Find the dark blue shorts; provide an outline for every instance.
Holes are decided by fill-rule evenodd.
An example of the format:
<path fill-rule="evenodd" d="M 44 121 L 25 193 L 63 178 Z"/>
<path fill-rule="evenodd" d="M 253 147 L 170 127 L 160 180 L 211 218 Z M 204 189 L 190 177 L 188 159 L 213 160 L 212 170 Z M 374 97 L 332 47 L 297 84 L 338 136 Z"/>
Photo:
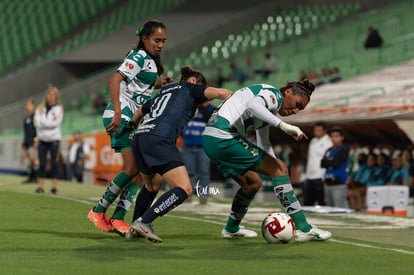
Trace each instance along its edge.
<path fill-rule="evenodd" d="M 181 154 L 177 148 L 175 140 L 154 135 L 146 134 L 137 134 L 133 136 L 132 146 L 137 169 L 143 173 L 148 175 L 158 173 L 162 175 L 167 172 L 179 166 L 184 166 L 184 163 Z"/>

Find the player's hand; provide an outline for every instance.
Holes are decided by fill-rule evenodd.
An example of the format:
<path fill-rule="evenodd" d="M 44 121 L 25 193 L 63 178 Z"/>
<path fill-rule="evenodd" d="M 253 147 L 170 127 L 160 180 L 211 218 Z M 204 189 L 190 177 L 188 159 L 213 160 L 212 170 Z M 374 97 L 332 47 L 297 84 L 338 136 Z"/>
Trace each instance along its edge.
<path fill-rule="evenodd" d="M 121 122 L 121 115 L 114 115 L 110 124 L 106 127 L 106 131 L 108 134 L 112 134 L 117 135 L 117 130 L 118 132 Z"/>
<path fill-rule="evenodd" d="M 162 88 L 165 84 L 170 83 L 174 81 L 171 77 L 167 76 L 163 77 L 162 77 L 155 83 L 154 87 L 157 89 Z"/>
<path fill-rule="evenodd" d="M 282 121 L 281 121 L 279 125 L 279 128 L 286 133 L 291 136 L 297 141 L 300 141 L 305 138 L 305 139 L 309 139 L 308 138 L 303 132 L 300 128 L 294 125 L 289 124 Z"/>

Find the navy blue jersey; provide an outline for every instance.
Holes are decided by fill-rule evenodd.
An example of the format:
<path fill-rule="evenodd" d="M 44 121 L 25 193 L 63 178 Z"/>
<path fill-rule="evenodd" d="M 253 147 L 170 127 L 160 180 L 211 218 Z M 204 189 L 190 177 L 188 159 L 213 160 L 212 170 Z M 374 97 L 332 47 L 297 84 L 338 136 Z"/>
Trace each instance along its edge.
<path fill-rule="evenodd" d="M 208 100 L 204 95 L 204 92 L 207 87 L 206 85 L 196 85 L 185 82 L 169 84 L 163 87 L 158 95 L 145 104 L 142 109 L 145 115 L 141 123 L 136 130 L 135 134 L 150 134 L 173 139 L 176 140 L 180 134 L 183 128 L 186 124 L 194 115 L 198 105 Z"/>

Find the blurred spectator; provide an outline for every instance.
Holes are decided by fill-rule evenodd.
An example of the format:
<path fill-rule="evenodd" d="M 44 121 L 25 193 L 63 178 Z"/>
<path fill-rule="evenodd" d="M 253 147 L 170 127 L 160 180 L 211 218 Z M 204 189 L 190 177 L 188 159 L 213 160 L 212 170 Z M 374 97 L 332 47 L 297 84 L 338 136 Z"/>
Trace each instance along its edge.
<path fill-rule="evenodd" d="M 108 103 L 102 95 L 97 95 L 93 100 L 93 107 L 96 113 L 101 115 L 105 109 Z"/>
<path fill-rule="evenodd" d="M 245 76 L 243 71 L 238 65 L 235 61 L 231 61 L 229 65 L 230 66 L 231 72 L 228 78 L 228 79 L 232 81 L 236 81 L 240 85 L 244 83 L 245 79 Z"/>
<path fill-rule="evenodd" d="M 368 31 L 368 35 L 364 43 L 364 46 L 366 49 L 377 48 L 381 47 L 383 44 L 383 39 L 379 33 L 377 29 L 376 29 L 371 26 L 369 26 Z"/>
<path fill-rule="evenodd" d="M 349 189 L 352 188 L 352 180 L 355 176 L 356 172 L 359 168 L 360 166 L 365 165 L 366 165 L 367 157 L 368 154 L 364 151 L 357 149 L 358 153 L 355 152 L 355 154 L 357 154 L 354 161 L 350 160 L 349 164 L 349 178 L 348 187 Z"/>
<path fill-rule="evenodd" d="M 313 83 L 315 86 L 319 86 L 323 83 L 320 77 L 316 71 L 312 70 L 310 70 L 309 72 L 308 70 L 307 76 L 309 81 Z"/>
<path fill-rule="evenodd" d="M 46 176 L 47 155 L 49 154 L 51 162 L 51 167 L 52 187 L 50 191 L 53 195 L 57 193 L 57 180 L 59 171 L 58 162 L 59 145 L 61 138 L 61 125 L 63 118 L 64 110 L 59 98 L 59 93 L 57 88 L 53 86 L 49 86 L 47 90 L 44 98 L 40 104 L 36 107 L 34 118 L 34 123 L 39 141 L 38 150 L 39 163 L 38 178 L 38 187 L 36 190 L 37 193 L 44 193 L 44 180 Z"/>
<path fill-rule="evenodd" d="M 350 147 L 344 143 L 344 134 L 342 128 L 338 127 L 334 127 L 328 132 L 333 145 L 326 152 L 321 162 L 321 167 L 326 168 L 324 180 L 325 184 L 326 204 L 330 206 L 346 208 L 348 206 L 347 201 L 347 186 L 348 172 L 347 172 Z"/>
<path fill-rule="evenodd" d="M 270 74 L 278 72 L 277 71 L 277 62 L 274 56 L 271 55 L 271 53 L 267 52 L 264 57 L 265 57 L 264 67 L 265 68 L 256 70 L 256 73 L 260 73 L 262 75 L 263 79 L 267 79 Z"/>
<path fill-rule="evenodd" d="M 73 141 L 69 147 L 68 154 L 68 160 L 70 167 L 70 174 L 68 178 L 71 180 L 75 179 L 79 183 L 83 183 L 83 175 L 85 163 L 85 158 L 89 156 L 90 152 L 90 147 L 87 143 L 83 142 L 80 131 L 74 131 L 72 137 Z"/>
<path fill-rule="evenodd" d="M 410 197 L 414 197 L 414 165 L 412 165 L 409 171 L 409 180 L 408 184 L 409 188 L 410 192 L 409 190 L 409 195 Z"/>
<path fill-rule="evenodd" d="M 312 70 L 311 70 L 307 72 L 303 70 L 299 71 L 298 76 L 299 80 L 304 80 L 302 79 L 308 78 L 314 85 L 319 86 L 328 83 L 335 83 L 340 81 L 341 79 L 340 71 L 338 67 L 335 67 L 331 68 L 322 68 L 321 71 L 321 75 L 319 75 L 316 71 Z"/>
<path fill-rule="evenodd" d="M 413 165 L 414 165 L 413 161 L 413 157 L 411 151 L 412 150 L 408 148 L 404 148 L 401 153 L 401 157 L 403 176 L 403 184 L 405 185 L 409 185 L 409 180 L 410 170 Z"/>
<path fill-rule="evenodd" d="M 355 174 L 355 175 L 350 181 L 353 187 L 349 189 L 348 196 L 351 208 L 355 210 L 360 211 L 366 208 L 366 204 L 365 199 L 367 186 L 374 185 L 373 182 L 374 176 L 376 172 L 377 166 L 376 167 L 377 159 L 377 155 L 373 153 L 368 154 L 366 164 L 362 164 L 358 169 Z"/>
<path fill-rule="evenodd" d="M 254 78 L 256 72 L 254 67 L 253 66 L 252 61 L 250 56 L 247 56 L 246 59 L 246 66 L 244 70 L 244 74 L 245 80 L 249 80 Z"/>
<path fill-rule="evenodd" d="M 402 162 L 401 155 L 397 154 L 393 156 L 392 161 L 391 169 L 388 174 L 387 179 L 386 185 L 402 185 L 404 181 L 404 173 L 402 167 Z"/>
<path fill-rule="evenodd" d="M 329 68 L 322 68 L 321 71 L 321 79 L 322 77 L 321 81 L 322 83 L 320 84 L 323 84 L 327 82 L 329 82 L 329 77 L 331 74 L 331 69 Z"/>
<path fill-rule="evenodd" d="M 371 178 L 369 184 L 369 186 L 378 186 L 385 185 L 386 183 L 387 176 L 391 168 L 389 162 L 389 156 L 384 153 L 380 153 L 377 157 L 377 166 L 374 173 Z"/>
<path fill-rule="evenodd" d="M 323 122 L 316 122 L 313 127 L 313 133 L 314 137 L 310 140 L 308 151 L 308 156 L 305 175 L 306 179 L 303 186 L 304 201 L 304 205 L 314 205 L 315 203 L 318 205 L 325 205 L 325 196 L 323 184 L 323 180 L 325 173 L 325 169 L 321 167 L 321 161 L 326 151 L 332 146 L 332 142 L 330 138 L 327 134 L 327 125 Z"/>
<path fill-rule="evenodd" d="M 330 83 L 335 83 L 340 81 L 341 79 L 340 71 L 338 67 L 334 67 L 331 69 L 330 78 Z"/>
<path fill-rule="evenodd" d="M 183 150 L 184 162 L 189 174 L 191 182 L 193 186 L 193 193 L 199 197 L 199 204 L 207 204 L 208 192 L 205 191 L 208 190 L 210 182 L 210 160 L 204 151 L 202 144 L 202 137 L 206 124 L 214 109 L 209 100 L 199 106 L 192 120 L 189 121 L 184 129 L 183 136 Z M 191 196 L 190 198 L 186 201 L 191 201 Z"/>
<path fill-rule="evenodd" d="M 401 154 L 401 158 L 402 168 L 401 168 L 403 176 L 403 183 L 401 184 L 408 186 L 410 191 L 410 197 L 414 197 L 414 162 L 412 153 L 411 148 L 406 148 L 402 150 Z"/>
<path fill-rule="evenodd" d="M 216 69 L 216 83 L 215 83 L 217 87 L 223 87 L 224 83 L 225 83 L 226 79 L 223 75 L 223 70 L 221 66 L 217 66 Z"/>
<path fill-rule="evenodd" d="M 298 77 L 299 81 L 303 81 L 303 80 L 307 79 L 307 74 L 304 70 L 300 70 L 298 74 Z"/>
<path fill-rule="evenodd" d="M 36 129 L 34 125 L 34 121 L 35 103 L 31 98 L 26 101 L 25 107 L 26 111 L 26 115 L 23 121 L 23 126 L 24 136 L 22 144 L 22 147 L 24 162 L 27 163 L 28 178 L 21 183 L 37 183 L 37 169 L 38 163 L 37 154 L 33 154 L 33 148 L 36 136 Z"/>

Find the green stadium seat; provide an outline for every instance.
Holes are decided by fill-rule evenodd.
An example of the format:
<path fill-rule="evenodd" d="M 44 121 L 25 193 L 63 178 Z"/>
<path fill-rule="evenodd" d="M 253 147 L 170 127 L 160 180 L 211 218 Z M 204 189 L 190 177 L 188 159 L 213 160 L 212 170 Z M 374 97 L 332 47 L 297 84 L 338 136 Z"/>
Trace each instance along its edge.
<path fill-rule="evenodd" d="M 35 53 L 46 45 L 51 43 L 87 21 L 93 16 L 107 8 L 111 5 L 115 4 L 116 0 L 82 1 L 84 0 L 62 0 L 58 1 L 50 0 L 39 1 L 23 0 L 17 1 L 1 2 L 0 7 L 2 14 L 0 21 L 3 28 L 9 30 L 1 34 L 2 40 L 0 43 L 0 51 L 4 50 L 6 43 L 13 43 L 10 48 L 19 49 L 20 52 L 12 51 L 11 58 L 11 63 L 3 62 L 0 71 L 14 64 Z M 92 2 L 98 2 L 99 6 L 94 6 Z"/>

